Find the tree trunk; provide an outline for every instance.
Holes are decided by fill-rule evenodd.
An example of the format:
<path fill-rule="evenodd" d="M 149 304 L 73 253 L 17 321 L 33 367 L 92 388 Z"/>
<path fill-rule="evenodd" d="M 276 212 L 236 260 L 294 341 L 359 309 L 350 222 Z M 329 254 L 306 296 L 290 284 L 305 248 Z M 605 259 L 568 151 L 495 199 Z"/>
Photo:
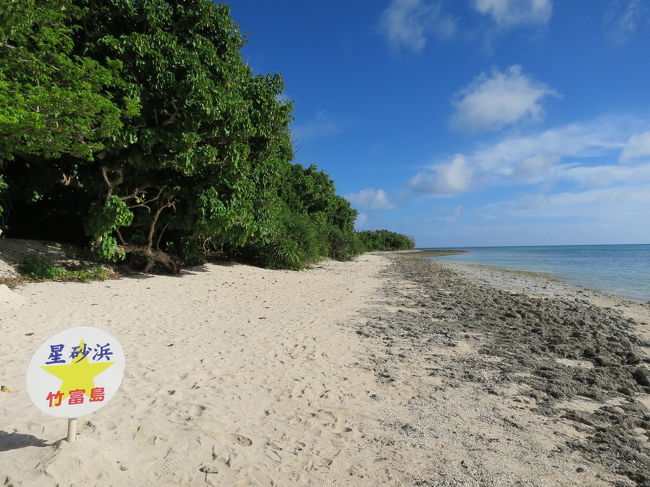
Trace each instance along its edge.
<path fill-rule="evenodd" d="M 127 244 L 120 246 L 120 249 L 127 253 L 131 253 L 144 256 L 152 263 L 157 262 L 161 263 L 168 271 L 175 274 L 180 271 L 180 264 L 176 258 L 166 252 L 143 245 Z M 145 268 L 145 272 L 149 271 L 152 264 L 148 263 Z"/>

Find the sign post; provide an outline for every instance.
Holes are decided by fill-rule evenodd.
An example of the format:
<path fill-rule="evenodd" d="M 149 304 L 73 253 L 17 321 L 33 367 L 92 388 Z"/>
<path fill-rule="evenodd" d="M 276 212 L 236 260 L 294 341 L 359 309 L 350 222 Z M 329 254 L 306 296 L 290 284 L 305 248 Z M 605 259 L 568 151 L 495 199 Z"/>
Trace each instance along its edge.
<path fill-rule="evenodd" d="M 72 442 L 76 440 L 77 418 L 93 413 L 108 403 L 117 392 L 121 383 L 125 366 L 125 357 L 121 345 L 112 335 L 101 329 L 85 326 L 80 326 L 61 331 L 48 339 L 36 350 L 28 367 L 26 380 L 28 393 L 33 403 L 42 411 L 49 415 L 68 419 L 67 441 Z"/>
<path fill-rule="evenodd" d="M 69 417 L 68 422 L 67 441 L 69 442 L 73 442 L 77 439 L 76 438 L 77 418 L 70 418 Z"/>

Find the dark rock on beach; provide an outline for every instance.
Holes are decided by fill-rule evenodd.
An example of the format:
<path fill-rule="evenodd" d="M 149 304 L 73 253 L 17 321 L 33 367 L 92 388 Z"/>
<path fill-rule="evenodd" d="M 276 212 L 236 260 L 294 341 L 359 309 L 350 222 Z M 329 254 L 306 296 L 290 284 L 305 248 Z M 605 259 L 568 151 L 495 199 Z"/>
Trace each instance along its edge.
<path fill-rule="evenodd" d="M 388 356 L 425 353 L 432 344 L 453 348 L 461 340 L 477 336 L 478 352 L 457 360 L 452 367 L 436 368 L 434 373 L 450 385 L 469 382 L 491 395 L 498 395 L 507 384 L 520 385 L 534 404 L 533 412 L 545 417 L 566 419 L 585 432 L 584 439 L 568 441 L 565 447 L 584 456 L 587 460 L 629 480 L 625 485 L 650 486 L 650 412 L 637 398 L 650 392 L 650 371 L 647 358 L 647 343 L 634 333 L 635 322 L 616 309 L 595 306 L 585 299 L 573 297 L 536 297 L 475 282 L 434 261 L 403 255 L 395 255 L 386 281 L 385 300 L 399 312 L 374 314 L 358 332 L 361 336 L 381 340 L 390 352 Z M 375 369 L 380 382 L 399 380 L 385 364 Z M 595 403 L 588 412 L 565 406 L 578 399 Z M 407 294 L 395 283 L 407 281 L 412 288 Z M 402 433 L 415 431 L 417 426 L 401 426 Z M 397 350 L 394 343 L 410 343 Z"/>

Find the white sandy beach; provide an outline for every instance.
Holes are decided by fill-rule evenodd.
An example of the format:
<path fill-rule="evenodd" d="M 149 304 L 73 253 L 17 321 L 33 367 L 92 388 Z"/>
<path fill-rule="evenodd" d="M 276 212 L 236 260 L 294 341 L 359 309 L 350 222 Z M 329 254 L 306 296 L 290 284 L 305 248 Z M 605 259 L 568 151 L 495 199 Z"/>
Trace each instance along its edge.
<path fill-rule="evenodd" d="M 381 343 L 360 337 L 356 332 L 369 308 L 398 312 L 381 294 L 382 276 L 390 261 L 381 255 L 365 255 L 350 263 L 325 262 L 305 272 L 275 271 L 240 265 L 210 265 L 185 271 L 179 276 L 145 276 L 85 284 L 52 282 L 25 284 L 10 292 L 5 286 L 0 297 L 0 352 L 4 362 L 0 383 L 11 391 L 0 395 L 0 481 L 13 486 L 160 486 L 419 485 L 523 485 L 604 486 L 621 479 L 575 453 L 565 454 L 557 447 L 584 434 L 566 422 L 533 414 L 534 404 L 519 401 L 514 388 L 509 400 L 477 390 L 472 384 L 448 386 L 431 371 L 449 365 L 456 357 L 474 353 L 482 337 L 469 335 L 451 348 L 433 346 L 426 355 L 397 358 Z M 121 391 L 104 409 L 80 420 L 78 441 L 64 442 L 66 421 L 46 416 L 31 404 L 25 389 L 25 370 L 34 350 L 50 335 L 77 324 L 103 328 L 119 339 L 126 352 L 127 364 Z M 385 362 L 398 381 L 378 381 L 377 363 Z M 405 296 L 417 290 L 407 283 L 399 283 Z"/>
<path fill-rule="evenodd" d="M 374 471 L 361 437 L 381 434 L 382 407 L 367 396 L 375 377 L 359 365 L 364 354 L 356 337 L 346 326 L 368 302 L 379 285 L 377 273 L 384 264 L 380 257 L 367 256 L 354 263 L 326 263 L 309 272 L 270 271 L 241 265 L 209 266 L 183 272 L 179 277 L 155 276 L 83 284 L 67 283 L 30 284 L 17 289 L 15 299 L 6 298 L 0 311 L 1 351 L 5 364 L 0 382 L 12 391 L 0 397 L 0 414 L 3 418 L 2 435 L 13 434 L 16 446 L 42 441 L 47 446 L 26 446 L 0 452 L 0 470 L 12 485 L 204 485 L 269 485 L 306 484 L 320 481 L 345 482 L 351 476 L 361 479 L 366 471 Z M 99 412 L 81 420 L 77 443 L 58 442 L 65 436 L 66 421 L 45 416 L 31 404 L 24 388 L 25 369 L 35 348 L 47 337 L 63 328 L 86 324 L 106 329 L 120 340 L 127 354 L 127 367 L 120 395 Z"/>

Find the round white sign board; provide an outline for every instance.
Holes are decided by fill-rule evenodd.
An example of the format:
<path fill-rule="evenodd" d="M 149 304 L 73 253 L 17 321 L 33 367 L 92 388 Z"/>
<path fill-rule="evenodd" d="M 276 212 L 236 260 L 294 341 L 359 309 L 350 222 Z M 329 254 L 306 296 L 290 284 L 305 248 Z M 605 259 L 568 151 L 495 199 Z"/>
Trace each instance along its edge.
<path fill-rule="evenodd" d="M 35 352 L 28 367 L 26 380 L 29 397 L 39 409 L 49 415 L 64 418 L 77 418 L 94 412 L 109 402 L 117 392 L 121 383 L 125 367 L 125 357 L 121 345 L 112 335 L 100 329 L 86 326 L 80 326 L 67 329 L 56 334 L 44 342 Z"/>

